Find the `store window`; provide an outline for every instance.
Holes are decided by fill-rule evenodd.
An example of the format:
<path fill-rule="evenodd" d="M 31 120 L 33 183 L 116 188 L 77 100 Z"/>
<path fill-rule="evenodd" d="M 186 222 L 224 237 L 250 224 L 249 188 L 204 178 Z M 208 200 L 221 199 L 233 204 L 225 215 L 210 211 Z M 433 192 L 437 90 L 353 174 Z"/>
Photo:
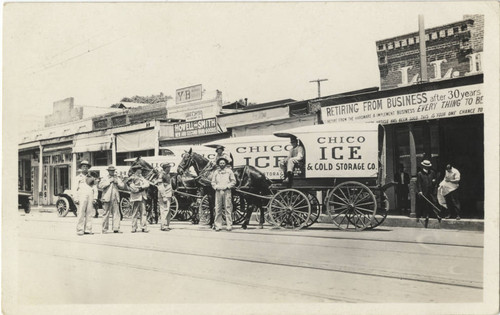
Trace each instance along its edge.
<path fill-rule="evenodd" d="M 128 158 L 128 156 L 127 152 L 116 153 L 116 165 L 119 166 L 123 166 L 128 164 L 124 160 Z"/>
<path fill-rule="evenodd" d="M 131 158 L 143 157 L 148 156 L 154 156 L 154 150 L 145 150 L 141 151 L 137 151 L 131 152 Z"/>
<path fill-rule="evenodd" d="M 413 134 L 415 142 L 416 155 L 417 159 L 417 167 L 425 159 L 429 159 L 434 166 L 439 165 L 439 128 L 437 122 L 429 122 L 431 123 L 423 122 L 414 125 L 413 130 Z M 396 155 L 398 163 L 394 163 L 395 171 L 396 173 L 398 164 L 403 164 L 406 170 L 410 171 L 411 167 L 410 162 L 410 141 L 408 125 L 402 125 L 395 128 L 397 144 L 395 148 L 396 150 Z"/>
<path fill-rule="evenodd" d="M 105 166 L 109 165 L 108 160 L 108 151 L 98 151 L 93 153 L 93 157 L 94 157 L 93 161 L 93 165 L 98 166 Z"/>
<path fill-rule="evenodd" d="M 69 189 L 69 167 L 65 165 L 63 166 L 54 166 L 53 179 L 53 190 L 55 196 L 64 192 L 64 190 Z"/>
<path fill-rule="evenodd" d="M 27 159 L 21 159 L 20 161 L 19 159 L 18 178 L 18 189 L 27 191 L 31 191 L 32 190 L 31 181 L 31 161 Z"/>

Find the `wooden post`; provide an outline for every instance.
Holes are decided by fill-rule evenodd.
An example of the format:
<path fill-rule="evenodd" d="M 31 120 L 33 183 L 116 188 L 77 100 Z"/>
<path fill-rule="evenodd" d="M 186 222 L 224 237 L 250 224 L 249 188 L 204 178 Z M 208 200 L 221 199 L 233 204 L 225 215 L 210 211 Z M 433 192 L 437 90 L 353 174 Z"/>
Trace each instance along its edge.
<path fill-rule="evenodd" d="M 410 168 L 411 172 L 410 187 L 410 194 L 411 210 L 410 217 L 416 217 L 416 206 L 417 184 L 417 166 L 416 153 L 416 149 L 413 131 L 413 124 L 408 124 L 409 131 L 409 135 L 410 157 Z"/>

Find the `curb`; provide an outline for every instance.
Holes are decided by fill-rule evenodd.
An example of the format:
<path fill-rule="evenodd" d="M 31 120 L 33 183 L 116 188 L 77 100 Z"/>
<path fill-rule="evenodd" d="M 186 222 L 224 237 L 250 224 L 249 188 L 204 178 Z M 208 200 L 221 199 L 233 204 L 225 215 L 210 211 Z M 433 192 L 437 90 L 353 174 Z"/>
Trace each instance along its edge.
<path fill-rule="evenodd" d="M 443 219 L 440 224 L 434 217 L 429 219 L 428 229 L 446 229 L 455 230 L 478 231 L 484 231 L 484 220 L 478 219 L 463 219 L 459 220 L 451 219 Z M 405 216 L 399 216 L 389 215 L 379 227 L 379 228 L 388 227 L 424 228 L 424 220 L 416 221 L 416 218 L 412 218 Z M 32 206 L 31 211 L 43 213 L 56 213 L 56 207 L 42 207 Z M 332 224 L 332 220 L 327 216 L 329 215 L 322 214 L 317 222 L 322 223 Z M 253 212 L 251 219 L 252 220 L 256 221 L 256 214 Z M 23 213 L 22 209 L 18 210 Z"/>

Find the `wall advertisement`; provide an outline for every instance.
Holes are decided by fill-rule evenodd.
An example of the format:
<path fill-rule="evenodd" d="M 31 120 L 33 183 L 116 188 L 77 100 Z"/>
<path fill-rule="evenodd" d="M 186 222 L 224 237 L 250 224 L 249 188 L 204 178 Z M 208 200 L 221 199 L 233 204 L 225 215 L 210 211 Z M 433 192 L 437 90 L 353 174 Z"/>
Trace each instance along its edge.
<path fill-rule="evenodd" d="M 321 112 L 321 116 L 324 123 L 335 123 L 374 122 L 382 124 L 387 124 L 452 117 L 468 115 L 479 114 L 483 113 L 483 84 L 472 85 L 401 95 L 350 103 L 322 107 Z"/>
<path fill-rule="evenodd" d="M 216 118 L 210 118 L 208 119 L 204 119 L 176 124 L 174 126 L 174 138 L 178 138 L 185 137 L 205 135 L 218 133 L 217 123 Z"/>
<path fill-rule="evenodd" d="M 305 149 L 305 166 L 306 178 L 317 178 L 376 177 L 378 172 L 378 130 L 359 130 L 357 131 L 346 131 L 324 132 L 297 134 L 297 137 L 303 142 Z"/>

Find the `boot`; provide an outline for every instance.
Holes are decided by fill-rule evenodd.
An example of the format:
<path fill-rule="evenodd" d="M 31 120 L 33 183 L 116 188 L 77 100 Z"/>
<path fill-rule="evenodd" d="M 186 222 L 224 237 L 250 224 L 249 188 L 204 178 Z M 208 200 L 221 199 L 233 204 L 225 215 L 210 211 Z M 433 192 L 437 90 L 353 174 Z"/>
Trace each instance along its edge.
<path fill-rule="evenodd" d="M 429 219 L 428 217 L 425 219 L 424 226 L 426 229 L 428 226 Z"/>
<path fill-rule="evenodd" d="M 283 180 L 284 185 L 285 183 L 288 189 L 289 188 L 292 186 L 293 182 L 293 173 L 291 172 L 287 172 L 286 175 L 286 177 L 284 181 Z"/>

